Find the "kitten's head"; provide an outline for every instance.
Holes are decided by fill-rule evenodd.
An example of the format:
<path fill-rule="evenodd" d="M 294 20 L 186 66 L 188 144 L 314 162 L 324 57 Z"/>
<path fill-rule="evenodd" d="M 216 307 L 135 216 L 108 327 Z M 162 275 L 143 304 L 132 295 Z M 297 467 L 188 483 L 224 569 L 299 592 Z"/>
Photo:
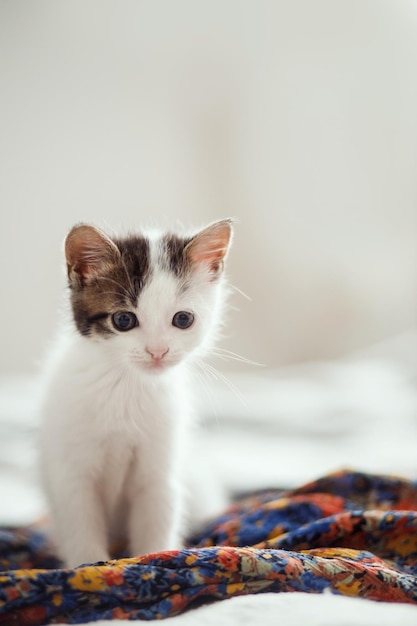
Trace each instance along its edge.
<path fill-rule="evenodd" d="M 193 236 L 181 236 L 170 234 L 142 234 L 119 238 L 111 238 L 95 227 L 83 224 L 74 227 L 66 237 L 65 248 L 74 321 L 79 332 L 93 341 L 102 343 L 105 354 L 109 353 L 116 362 L 151 372 L 165 371 L 208 346 L 218 325 L 222 301 L 222 279 L 224 263 L 232 236 L 231 220 L 222 220 L 212 224 Z"/>

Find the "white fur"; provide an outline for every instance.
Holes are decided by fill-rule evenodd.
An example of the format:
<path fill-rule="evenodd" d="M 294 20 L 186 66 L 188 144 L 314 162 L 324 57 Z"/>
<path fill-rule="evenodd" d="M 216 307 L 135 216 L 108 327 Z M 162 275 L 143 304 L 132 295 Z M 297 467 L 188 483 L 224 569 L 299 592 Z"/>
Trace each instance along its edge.
<path fill-rule="evenodd" d="M 161 550 L 180 548 L 184 533 L 183 460 L 186 456 L 188 426 L 192 412 L 188 384 L 189 363 L 206 350 L 215 333 L 222 303 L 222 279 L 211 281 L 207 269 L 201 267 L 194 272 L 190 287 L 186 291 L 179 290 L 179 282 L 173 273 L 154 268 L 152 280 L 144 286 L 135 312 L 140 322 L 138 327 L 108 338 L 81 336 L 70 328 L 63 332 L 48 366 L 48 382 L 42 409 L 43 421 L 40 444 L 43 473 L 58 548 L 67 566 L 71 566 L 110 559 L 110 543 L 119 537 L 127 537 L 129 556 Z M 195 322 L 189 329 L 181 330 L 172 325 L 173 314 L 182 310 L 195 312 Z M 169 349 L 162 361 L 155 364 L 150 352 Z M 151 249 L 155 268 L 158 255 L 158 243 L 155 237 Z"/>

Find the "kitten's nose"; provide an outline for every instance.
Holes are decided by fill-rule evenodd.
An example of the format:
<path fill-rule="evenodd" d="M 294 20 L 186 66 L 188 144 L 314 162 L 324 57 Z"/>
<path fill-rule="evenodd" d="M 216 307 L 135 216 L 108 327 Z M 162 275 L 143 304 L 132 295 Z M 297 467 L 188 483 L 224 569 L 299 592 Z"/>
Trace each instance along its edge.
<path fill-rule="evenodd" d="M 169 348 L 150 348 L 146 347 L 145 350 L 152 358 L 153 360 L 157 361 L 162 360 L 169 350 Z"/>

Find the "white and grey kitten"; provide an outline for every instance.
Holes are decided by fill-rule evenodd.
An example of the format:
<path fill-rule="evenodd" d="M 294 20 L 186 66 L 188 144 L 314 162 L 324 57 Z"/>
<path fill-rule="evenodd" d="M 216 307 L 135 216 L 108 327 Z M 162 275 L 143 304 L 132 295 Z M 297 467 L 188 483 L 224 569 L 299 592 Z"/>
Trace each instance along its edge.
<path fill-rule="evenodd" d="M 74 227 L 67 236 L 65 246 L 72 309 L 75 328 L 63 335 L 50 363 L 47 390 L 43 406 L 40 444 L 43 474 L 58 548 L 66 565 L 72 567 L 82 563 L 108 560 L 111 556 L 111 543 L 118 538 L 127 538 L 129 556 L 181 547 L 184 530 L 183 465 L 188 420 L 191 412 L 187 364 L 205 352 L 213 340 L 219 323 L 223 301 L 223 267 L 232 236 L 231 220 L 222 220 L 210 225 L 193 236 L 151 233 L 112 239 L 95 227 L 83 224 Z"/>

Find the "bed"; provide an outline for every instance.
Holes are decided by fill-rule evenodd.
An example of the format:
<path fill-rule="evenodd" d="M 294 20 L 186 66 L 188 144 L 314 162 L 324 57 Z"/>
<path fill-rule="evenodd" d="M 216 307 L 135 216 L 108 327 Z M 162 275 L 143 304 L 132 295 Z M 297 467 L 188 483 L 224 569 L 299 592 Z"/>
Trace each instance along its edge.
<path fill-rule="evenodd" d="M 340 361 L 311 364 L 274 371 L 229 373 L 232 385 L 239 390 L 244 402 L 228 387 L 214 381 L 210 402 L 201 394 L 202 423 L 197 448 L 200 465 L 215 461 L 216 477 L 233 503 L 219 513 L 189 538 L 186 550 L 63 570 L 41 524 L 34 524 L 46 511 L 36 472 L 36 378 L 16 378 L 0 381 L 0 492 L 2 500 L 1 525 L 0 624 L 81 623 L 165 618 L 177 625 L 192 623 L 201 624 L 276 623 L 277 613 L 281 624 L 417 624 L 417 496 L 415 450 L 417 423 L 416 358 L 416 333 L 412 332 Z"/>

